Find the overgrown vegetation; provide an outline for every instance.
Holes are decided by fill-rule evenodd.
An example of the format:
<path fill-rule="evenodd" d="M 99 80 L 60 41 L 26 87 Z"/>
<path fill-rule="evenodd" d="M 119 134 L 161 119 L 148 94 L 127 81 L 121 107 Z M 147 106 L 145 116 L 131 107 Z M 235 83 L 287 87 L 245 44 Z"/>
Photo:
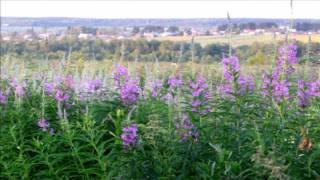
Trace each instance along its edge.
<path fill-rule="evenodd" d="M 100 40 L 80 40 L 75 37 L 73 38 L 66 38 L 62 40 L 35 41 L 9 42 L 1 42 L 1 47 L 0 51 L 2 55 L 7 55 L 14 56 L 18 58 L 35 59 L 43 59 L 58 60 L 70 58 L 74 60 L 86 59 L 87 60 L 115 60 L 124 59 L 130 61 L 136 61 L 153 62 L 156 58 L 158 61 L 175 62 L 185 62 L 190 61 L 208 63 L 220 62 L 223 55 L 227 55 L 229 50 L 229 45 L 221 43 L 213 44 L 202 46 L 198 43 L 184 42 L 160 41 L 154 40 L 148 41 L 144 39 L 136 40 L 115 40 L 108 42 Z M 254 63 L 270 64 L 270 58 L 263 58 L 263 56 L 267 56 L 274 53 L 275 49 L 274 44 L 256 43 L 249 45 L 244 45 L 232 48 L 233 53 L 234 51 L 243 61 L 254 58 L 258 60 Z M 298 56 L 306 61 L 319 61 L 320 44 L 311 42 L 306 44 L 299 42 L 298 45 Z"/>
<path fill-rule="evenodd" d="M 319 66 L 297 65 L 297 47 L 293 45 L 281 47 L 272 66 L 240 66 L 238 58 L 234 56 L 224 57 L 222 65 L 195 64 L 194 62 L 173 64 L 157 62 L 153 63 L 123 62 L 125 66 L 109 61 L 34 61 L 15 61 L 11 57 L 1 58 L 0 125 L 0 179 L 7 179 L 232 179 L 320 179 L 320 98 Z"/>

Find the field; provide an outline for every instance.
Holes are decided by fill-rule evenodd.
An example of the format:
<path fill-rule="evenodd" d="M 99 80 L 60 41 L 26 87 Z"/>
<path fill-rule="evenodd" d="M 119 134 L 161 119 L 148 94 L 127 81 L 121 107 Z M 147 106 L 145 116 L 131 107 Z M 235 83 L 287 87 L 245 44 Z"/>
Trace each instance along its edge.
<path fill-rule="evenodd" d="M 255 42 L 266 43 L 272 43 L 276 41 L 282 41 L 285 39 L 285 35 L 277 35 L 274 40 L 274 35 L 247 35 L 243 36 L 239 35 L 233 35 L 232 38 L 232 46 L 235 47 L 243 45 L 249 45 Z M 227 36 L 218 37 L 216 36 L 196 36 L 194 39 L 195 42 L 199 43 L 204 46 L 208 44 L 217 43 L 229 43 Z M 153 39 L 160 40 L 168 40 L 178 42 L 191 42 L 192 37 L 188 36 L 172 36 L 168 37 L 157 37 Z M 299 35 L 292 35 L 292 38 L 294 38 L 298 41 L 305 42 L 303 43 L 308 43 L 309 38 L 308 35 L 303 35 L 297 34 Z M 311 41 L 314 42 L 320 42 L 320 34 L 315 34 L 311 35 Z"/>
<path fill-rule="evenodd" d="M 144 63 L 121 61 L 58 61 L 15 59 L 8 56 L 1 58 L 0 101 L 0 179 L 320 179 L 320 67 L 308 63 L 299 65 L 296 56 L 296 46 L 284 44 L 279 50 L 276 61 L 267 66 L 252 66 L 239 63 L 238 57 L 232 56 L 223 58 L 222 63 L 212 64 L 149 62 Z M 199 39 L 203 44 L 217 39 Z"/>

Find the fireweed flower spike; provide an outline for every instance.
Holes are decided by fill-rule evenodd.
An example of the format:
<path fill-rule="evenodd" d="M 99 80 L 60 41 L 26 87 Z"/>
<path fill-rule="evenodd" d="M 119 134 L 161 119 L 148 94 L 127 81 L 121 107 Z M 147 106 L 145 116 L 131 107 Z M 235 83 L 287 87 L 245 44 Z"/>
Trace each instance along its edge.
<path fill-rule="evenodd" d="M 138 129 L 136 124 L 131 124 L 130 126 L 126 127 L 125 126 L 122 130 L 121 138 L 123 142 L 123 144 L 126 150 L 127 150 L 134 147 L 138 145 Z"/>
<path fill-rule="evenodd" d="M 61 89 L 59 87 L 56 92 L 55 99 L 60 102 L 67 101 L 70 97 L 70 95 L 69 95 Z"/>
<path fill-rule="evenodd" d="M 12 82 L 10 83 L 14 90 L 15 94 L 19 97 L 20 97 L 24 96 L 26 92 L 25 91 L 25 87 L 24 89 L 25 84 L 23 83 L 19 83 L 17 79 L 16 78 L 12 79 Z"/>
<path fill-rule="evenodd" d="M 276 102 L 280 103 L 284 101 L 282 100 L 287 100 L 291 97 L 290 96 L 289 90 L 290 84 L 287 80 L 281 80 L 279 75 L 278 73 L 274 73 L 271 75 L 268 74 L 264 72 L 263 75 L 263 82 L 261 88 L 261 93 L 266 97 L 271 97 L 276 100 Z"/>
<path fill-rule="evenodd" d="M 128 81 L 130 79 L 128 70 L 125 66 L 119 65 L 117 65 L 116 69 L 114 71 L 114 79 L 115 83 L 118 88 L 122 88 L 120 87 L 122 86 L 124 82 Z"/>
<path fill-rule="evenodd" d="M 272 75 L 274 80 L 278 80 L 278 81 L 284 78 L 286 78 L 294 72 L 295 70 L 293 67 L 293 65 L 298 63 L 297 52 L 297 46 L 294 44 L 288 44 L 290 45 L 284 44 L 286 45 L 282 45 L 278 50 L 279 57 L 278 58 L 276 65 L 277 65 Z"/>
<path fill-rule="evenodd" d="M 55 83 L 53 82 L 45 82 L 44 84 L 44 88 L 47 95 L 52 95 L 54 93 L 55 87 Z"/>
<path fill-rule="evenodd" d="M 312 82 L 311 82 L 309 86 L 308 92 L 311 96 L 316 97 L 320 97 L 320 80 Z"/>
<path fill-rule="evenodd" d="M 70 90 L 75 88 L 75 83 L 74 79 L 72 75 L 67 75 L 65 78 L 64 76 L 63 83 L 65 87 L 65 88 L 70 89 Z"/>
<path fill-rule="evenodd" d="M 117 88 L 119 88 L 120 93 L 120 97 L 123 104 L 127 106 L 130 106 L 136 103 L 139 99 L 141 91 L 139 84 L 139 81 L 137 80 L 132 79 L 129 75 L 128 70 L 126 67 L 120 65 L 119 64 L 114 72 L 114 78 Z"/>
<path fill-rule="evenodd" d="M 138 81 L 134 80 L 128 80 L 121 89 L 120 92 L 120 96 L 123 103 L 125 105 L 129 106 L 134 104 L 139 100 L 140 92 L 141 91 L 139 86 Z"/>
<path fill-rule="evenodd" d="M 266 96 L 264 97 L 270 96 L 268 97 L 272 96 L 272 88 L 273 90 L 272 81 L 272 76 L 267 73 L 265 71 L 263 72 L 262 81 L 263 81 L 261 87 L 261 91 L 262 95 Z"/>
<path fill-rule="evenodd" d="M 239 78 L 240 92 L 240 94 L 244 94 L 251 91 L 255 90 L 255 81 L 253 76 L 252 75 L 246 76 L 242 76 L 242 74 Z"/>
<path fill-rule="evenodd" d="M 158 97 L 160 94 L 160 92 L 163 87 L 162 81 L 160 80 L 156 80 L 152 83 L 151 87 L 152 91 L 151 92 L 151 96 L 154 98 Z"/>
<path fill-rule="evenodd" d="M 193 112 L 197 112 L 201 114 L 199 115 L 204 115 L 208 113 L 211 109 L 209 105 L 208 104 L 209 96 L 210 98 L 209 87 L 207 83 L 206 84 L 206 79 L 202 76 L 199 75 L 195 81 L 196 82 L 191 81 L 189 85 L 192 92 L 192 96 L 190 104 L 191 104 L 192 110 Z"/>
<path fill-rule="evenodd" d="M 235 80 L 237 75 L 240 73 L 240 66 L 238 57 L 234 56 L 230 56 L 232 57 L 227 57 L 223 58 L 222 62 L 224 66 L 224 76 L 226 80 L 230 82 Z"/>
<path fill-rule="evenodd" d="M 7 102 L 7 96 L 3 93 L 4 92 L 0 90 L 0 104 L 6 104 Z"/>
<path fill-rule="evenodd" d="M 279 56 L 279 57 L 276 64 L 277 65 L 273 71 L 271 75 L 264 73 L 263 77 L 262 92 L 263 95 L 272 97 L 279 103 L 283 102 L 284 100 L 288 100 L 290 97 L 289 89 L 290 85 L 289 81 L 287 80 L 288 76 L 292 74 L 295 70 L 293 67 L 294 64 L 298 63 L 297 54 L 297 47 L 294 43 L 289 45 L 284 45 L 280 47 L 278 52 Z"/>
<path fill-rule="evenodd" d="M 88 87 L 87 87 L 90 92 L 94 92 L 98 90 L 102 87 L 102 81 L 99 79 L 94 79 L 96 80 L 92 80 L 88 81 Z"/>
<path fill-rule="evenodd" d="M 272 90 L 273 96 L 273 98 L 279 103 L 283 102 L 284 100 L 288 100 L 290 97 L 289 89 L 290 83 L 288 81 L 284 80 L 282 81 L 275 81 L 273 85 L 274 85 L 273 92 Z"/>
<path fill-rule="evenodd" d="M 100 89 L 102 88 L 103 84 L 102 80 L 98 79 L 87 79 L 82 81 L 80 87 L 78 89 L 78 93 L 85 94 L 83 95 L 87 95 L 91 94 L 91 95 L 95 93 Z"/>
<path fill-rule="evenodd" d="M 168 93 L 163 97 L 163 101 L 164 100 L 168 102 L 173 102 L 175 101 L 175 97 L 177 90 L 178 89 L 182 87 L 184 83 L 182 78 L 181 75 L 177 75 L 169 77 L 168 81 L 167 82 L 168 86 L 169 85 Z"/>
<path fill-rule="evenodd" d="M 199 141 L 198 140 L 199 135 L 199 131 L 197 129 L 191 121 L 189 116 L 185 114 L 183 114 L 181 119 L 179 119 L 176 125 L 176 128 L 179 138 L 181 138 L 181 141 L 185 142 L 189 140 L 191 140 L 195 142 Z"/>
<path fill-rule="evenodd" d="M 234 56 L 230 56 L 232 57 L 227 57 L 223 58 L 222 62 L 224 66 L 224 76 L 227 83 L 222 85 L 218 87 L 219 91 L 223 94 L 230 95 L 242 95 L 254 90 L 255 88 L 255 83 L 254 79 L 252 75 L 246 76 L 242 75 L 240 72 L 240 65 L 238 57 Z"/>
<path fill-rule="evenodd" d="M 293 65 L 298 63 L 297 52 L 297 45 L 293 44 L 288 44 L 290 45 L 284 45 L 279 48 L 279 55 L 278 64 L 277 64 L 280 69 L 281 65 L 284 70 L 284 74 L 285 73 L 289 75 L 292 74 L 295 70 L 293 67 Z"/>
<path fill-rule="evenodd" d="M 171 90 L 173 91 L 178 88 L 182 86 L 183 86 L 183 78 L 182 80 L 181 76 L 172 76 L 168 79 L 168 83 L 169 85 Z"/>
<path fill-rule="evenodd" d="M 298 90 L 297 94 L 299 102 L 299 106 L 303 108 L 308 107 L 310 104 L 310 95 L 307 90 L 308 86 L 307 83 L 302 80 L 299 80 L 298 83 Z"/>
<path fill-rule="evenodd" d="M 223 98 L 225 95 L 229 96 L 233 94 L 233 88 L 231 84 L 223 84 L 219 86 L 218 87 L 218 91 L 222 94 Z"/>
<path fill-rule="evenodd" d="M 234 94 L 238 91 L 237 88 L 236 90 L 234 85 L 238 84 L 238 80 L 240 73 L 240 66 L 238 57 L 234 56 L 230 56 L 232 57 L 224 57 L 222 61 L 224 70 L 224 77 L 227 82 L 227 83 L 222 85 L 218 88 L 220 92 L 224 95 L 236 95 Z"/>

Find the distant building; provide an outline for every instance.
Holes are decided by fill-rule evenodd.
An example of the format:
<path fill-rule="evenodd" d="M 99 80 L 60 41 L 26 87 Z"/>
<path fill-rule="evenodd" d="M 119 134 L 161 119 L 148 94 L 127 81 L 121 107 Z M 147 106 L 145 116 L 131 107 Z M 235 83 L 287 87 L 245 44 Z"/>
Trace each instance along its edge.
<path fill-rule="evenodd" d="M 10 41 L 11 40 L 10 36 L 4 36 L 0 38 L 4 41 Z"/>
<path fill-rule="evenodd" d="M 164 32 L 160 34 L 162 37 L 175 36 L 181 35 L 180 34 L 180 32 Z"/>
<path fill-rule="evenodd" d="M 33 40 L 32 35 L 28 34 L 27 34 L 23 36 L 23 39 L 28 41 L 32 41 Z"/>
<path fill-rule="evenodd" d="M 54 34 L 46 33 L 42 33 L 38 35 L 38 38 L 42 40 L 50 39 L 51 38 L 55 36 Z"/>
<path fill-rule="evenodd" d="M 265 29 L 256 29 L 255 32 L 255 34 L 264 34 L 265 33 Z"/>
<path fill-rule="evenodd" d="M 221 35 L 225 35 L 226 33 L 226 31 L 219 31 L 220 36 Z"/>
<path fill-rule="evenodd" d="M 289 29 L 289 32 L 296 33 L 298 31 L 295 29 Z"/>
<path fill-rule="evenodd" d="M 119 40 L 125 39 L 125 36 L 121 36 L 121 35 L 116 38 Z"/>
<path fill-rule="evenodd" d="M 102 40 L 107 41 L 111 40 L 113 37 L 114 36 L 108 35 L 97 35 L 97 38 Z"/>
<path fill-rule="evenodd" d="M 80 33 L 78 36 L 79 39 L 85 39 L 86 40 L 93 37 L 94 36 L 90 33 Z"/>
<path fill-rule="evenodd" d="M 201 36 L 210 35 L 210 32 L 207 30 L 194 30 L 193 28 L 192 33 L 192 35 L 197 36 Z"/>

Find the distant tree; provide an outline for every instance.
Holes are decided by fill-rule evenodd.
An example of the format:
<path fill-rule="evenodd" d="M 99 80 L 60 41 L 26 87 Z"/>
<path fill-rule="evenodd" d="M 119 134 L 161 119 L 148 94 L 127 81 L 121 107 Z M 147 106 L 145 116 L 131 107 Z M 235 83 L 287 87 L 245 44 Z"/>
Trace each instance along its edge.
<path fill-rule="evenodd" d="M 265 23 L 260 23 L 258 26 L 258 28 L 263 29 L 267 29 L 278 28 L 278 25 L 276 23 L 272 22 L 263 22 Z"/>
<path fill-rule="evenodd" d="M 218 31 L 226 31 L 228 28 L 228 24 L 223 24 L 221 25 L 220 25 L 217 27 Z"/>
<path fill-rule="evenodd" d="M 258 51 L 254 56 L 249 57 L 248 62 L 248 64 L 255 65 L 262 65 L 267 64 L 267 60 L 266 56 L 262 51 Z"/>
<path fill-rule="evenodd" d="M 164 28 L 161 26 L 145 26 L 143 30 L 144 32 L 148 32 L 148 33 L 152 32 L 156 32 L 160 33 L 164 32 Z"/>
<path fill-rule="evenodd" d="M 168 32 L 170 32 L 174 33 L 179 32 L 179 27 L 175 26 L 171 26 L 168 28 Z"/>
<path fill-rule="evenodd" d="M 205 55 L 209 55 L 213 57 L 216 56 L 220 58 L 220 59 L 224 56 L 222 55 L 226 55 L 228 54 L 229 46 L 230 45 L 224 44 L 209 44 L 204 47 L 204 53 Z"/>
<path fill-rule="evenodd" d="M 135 26 L 134 28 L 133 26 L 132 33 L 133 34 L 138 34 L 140 32 L 140 28 Z"/>

